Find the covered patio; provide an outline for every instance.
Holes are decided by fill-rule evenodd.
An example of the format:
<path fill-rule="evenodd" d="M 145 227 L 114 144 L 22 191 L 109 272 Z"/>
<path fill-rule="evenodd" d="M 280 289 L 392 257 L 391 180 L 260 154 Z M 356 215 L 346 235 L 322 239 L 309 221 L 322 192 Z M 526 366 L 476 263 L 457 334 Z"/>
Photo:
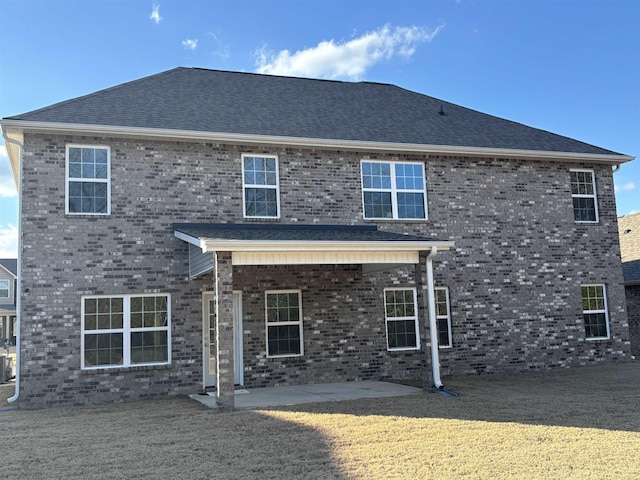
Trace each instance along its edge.
<path fill-rule="evenodd" d="M 433 274 L 432 263 L 438 251 L 453 248 L 454 242 L 383 231 L 374 226 L 263 224 L 173 224 L 175 236 L 189 244 L 189 271 L 192 278 L 213 270 L 213 296 L 211 304 L 211 315 L 215 320 L 215 402 L 220 409 L 232 409 L 241 405 L 246 394 L 236 395 L 234 383 L 237 378 L 234 362 L 236 358 L 234 335 L 234 300 L 238 293 L 234 285 L 234 267 L 251 266 L 313 266 L 360 265 L 362 275 L 413 265 L 415 270 L 420 346 L 420 354 L 424 355 L 422 373 L 424 384 L 440 387 Z M 283 394 L 288 387 L 276 387 L 274 393 Z M 327 384 L 319 383 L 303 387 L 315 389 Z"/>

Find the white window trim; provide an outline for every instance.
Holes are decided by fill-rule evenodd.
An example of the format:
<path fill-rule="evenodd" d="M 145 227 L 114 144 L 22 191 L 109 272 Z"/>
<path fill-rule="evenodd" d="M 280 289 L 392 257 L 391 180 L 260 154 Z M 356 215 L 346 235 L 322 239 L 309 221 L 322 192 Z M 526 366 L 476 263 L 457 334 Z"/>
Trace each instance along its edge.
<path fill-rule="evenodd" d="M 288 290 L 271 290 L 265 291 L 265 334 L 267 358 L 281 358 L 300 357 L 304 355 L 303 321 L 302 302 L 302 294 L 300 289 L 290 289 Z M 268 326 L 280 326 L 282 325 L 299 325 L 300 339 L 300 354 L 271 355 L 269 353 L 269 337 Z M 268 294 L 287 294 L 290 293 L 297 293 L 299 302 L 299 321 L 277 322 L 268 322 L 267 300 Z"/>
<path fill-rule="evenodd" d="M 575 220 L 575 213 L 574 216 L 574 223 L 583 223 L 592 224 L 599 223 L 599 218 L 598 203 L 596 185 L 595 178 L 595 174 L 594 170 L 590 169 L 570 169 L 570 172 L 583 172 L 591 174 L 591 178 L 593 189 L 593 194 L 571 194 L 572 198 L 592 198 L 594 201 L 595 217 L 594 221 L 579 220 Z"/>
<path fill-rule="evenodd" d="M 438 315 L 436 310 L 436 320 L 446 320 L 447 322 L 448 335 L 449 343 L 445 345 L 439 343 L 439 348 L 444 349 L 448 349 L 452 348 L 452 332 L 451 319 L 450 306 L 449 291 L 448 287 L 436 287 L 435 291 L 441 290 L 445 292 L 446 303 L 446 307 L 447 311 L 446 315 Z"/>
<path fill-rule="evenodd" d="M 70 215 L 106 216 L 111 214 L 111 155 L 109 146 L 101 145 L 67 144 L 65 151 L 65 214 Z M 103 149 L 107 149 L 107 179 L 91 179 L 71 177 L 69 175 L 69 148 L 82 148 Z M 94 183 L 106 183 L 107 187 L 107 209 L 105 213 L 93 212 L 69 212 L 69 184 L 72 180 L 73 182 Z"/>
<path fill-rule="evenodd" d="M 130 368 L 163 365 L 171 365 L 171 298 L 170 294 L 158 293 L 124 294 L 100 295 L 89 295 L 81 297 L 81 370 L 98 370 L 124 368 Z M 108 334 L 110 333 L 123 333 L 123 363 L 120 365 L 111 365 L 85 366 L 85 334 Z M 86 330 L 84 314 L 85 310 L 85 300 L 90 299 L 99 299 L 102 298 L 123 298 L 123 328 L 119 329 L 110 329 Z M 167 331 L 167 362 L 140 363 L 131 364 L 131 332 L 150 332 L 153 331 Z M 130 302 L 133 297 L 167 297 L 167 326 L 161 327 L 130 328 Z"/>
<path fill-rule="evenodd" d="M 606 340 L 610 339 L 610 326 L 608 314 L 608 308 L 606 288 L 606 284 L 581 284 L 580 287 L 598 287 L 602 287 L 602 291 L 604 304 L 604 309 L 596 310 L 582 310 L 583 316 L 583 333 L 585 336 L 585 340 L 590 341 Z M 607 333 L 607 337 L 587 337 L 584 328 L 584 315 L 593 313 L 604 313 Z M 582 305 L 582 291 L 580 294 L 581 302 Z"/>
<path fill-rule="evenodd" d="M 280 189 L 279 172 L 279 159 L 277 155 L 267 154 L 257 154 L 259 153 L 251 154 L 241 154 L 242 185 L 243 217 L 250 219 L 280 219 L 281 215 Z M 276 185 L 249 184 L 245 183 L 245 178 L 244 159 L 248 157 L 271 158 L 275 159 L 276 169 L 275 171 L 276 175 Z M 267 189 L 274 189 L 276 192 L 277 212 L 277 216 L 251 216 L 247 215 L 246 206 L 246 188 Z"/>
<path fill-rule="evenodd" d="M 11 288 L 10 281 L 8 280 L 0 280 L 0 285 L 5 284 L 6 284 L 6 288 L 7 294 L 6 296 L 1 294 L 0 293 L 0 298 L 4 298 L 9 299 L 11 295 Z M 4 287 L 0 287 L 0 291 L 5 290 L 5 288 Z"/>
<path fill-rule="evenodd" d="M 386 161 L 378 160 L 362 159 L 360 164 L 363 216 L 363 220 L 408 221 L 428 221 L 427 194 L 427 187 L 424 163 L 419 162 Z M 391 164 L 391 189 L 381 188 L 364 188 L 363 164 L 368 163 Z M 367 217 L 365 209 L 365 192 L 391 192 L 392 218 L 382 217 Z M 422 193 L 424 206 L 425 218 L 398 218 L 398 202 L 397 193 Z M 424 189 L 420 190 L 408 189 L 398 189 L 396 186 L 396 164 L 409 165 L 420 165 L 422 172 L 422 177 L 424 184 Z"/>
<path fill-rule="evenodd" d="M 396 352 L 399 351 L 415 351 L 420 350 L 420 335 L 419 330 L 418 315 L 417 292 L 415 287 L 393 287 L 391 288 L 385 288 L 383 292 L 383 299 L 385 322 L 385 333 L 387 341 L 387 350 Z M 414 311 L 416 315 L 405 317 L 393 317 L 391 318 L 387 317 L 386 300 L 386 291 L 404 291 L 409 290 L 413 292 Z M 389 347 L 388 323 L 395 321 L 406 321 L 408 320 L 414 320 L 415 324 L 416 340 L 416 347 Z"/>

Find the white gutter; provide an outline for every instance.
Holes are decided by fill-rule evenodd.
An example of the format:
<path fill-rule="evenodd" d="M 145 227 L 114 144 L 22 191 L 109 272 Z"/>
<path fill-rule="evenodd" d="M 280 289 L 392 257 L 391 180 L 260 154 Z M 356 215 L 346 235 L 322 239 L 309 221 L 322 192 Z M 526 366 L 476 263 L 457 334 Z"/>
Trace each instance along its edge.
<path fill-rule="evenodd" d="M 118 135 L 176 140 L 206 141 L 210 142 L 265 145 L 283 145 L 310 148 L 323 148 L 345 150 L 376 151 L 402 153 L 439 154 L 457 156 L 472 156 L 529 159 L 595 163 L 605 163 L 616 165 L 631 161 L 636 157 L 619 154 L 596 154 L 480 147 L 436 145 L 405 143 L 294 137 L 269 135 L 246 134 L 139 127 L 28 121 L 5 119 L 0 122 L 4 130 L 11 128 L 23 130 L 74 132 L 80 134 L 105 135 Z"/>
<path fill-rule="evenodd" d="M 23 163 L 23 159 L 24 145 L 19 141 L 9 138 L 3 130 L 3 136 L 5 143 L 10 143 L 16 145 L 19 150 L 18 158 L 19 166 L 18 193 L 18 245 L 17 268 L 17 285 L 15 294 L 16 296 L 16 355 L 16 369 L 14 395 L 6 400 L 11 403 L 19 398 L 20 392 L 21 338 L 21 276 L 22 238 L 22 230 L 21 226 L 22 222 L 21 207 L 22 207 Z"/>
<path fill-rule="evenodd" d="M 431 353 L 432 373 L 434 386 L 441 391 L 444 387 L 440 377 L 440 369 L 439 350 L 436 315 L 435 302 L 435 289 L 433 275 L 433 259 L 437 253 L 437 247 L 432 245 L 431 250 L 426 259 L 427 289 L 428 311 L 428 315 L 431 344 Z"/>

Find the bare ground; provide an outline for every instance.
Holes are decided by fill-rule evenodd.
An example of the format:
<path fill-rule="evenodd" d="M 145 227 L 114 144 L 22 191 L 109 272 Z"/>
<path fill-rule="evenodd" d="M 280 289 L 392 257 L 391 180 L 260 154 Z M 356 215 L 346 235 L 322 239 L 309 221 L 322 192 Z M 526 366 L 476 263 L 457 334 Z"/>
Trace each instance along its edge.
<path fill-rule="evenodd" d="M 102 478 L 323 479 L 517 478 L 640 479 L 640 362 L 518 374 L 446 378 L 447 388 L 461 395 L 453 399 L 432 393 L 396 398 L 324 403 L 220 414 L 186 398 L 172 398 L 106 406 L 40 411 L 0 411 L 0 477 L 11 479 Z M 0 410 L 7 407 L 4 399 L 13 394 L 13 385 L 0 385 Z"/>

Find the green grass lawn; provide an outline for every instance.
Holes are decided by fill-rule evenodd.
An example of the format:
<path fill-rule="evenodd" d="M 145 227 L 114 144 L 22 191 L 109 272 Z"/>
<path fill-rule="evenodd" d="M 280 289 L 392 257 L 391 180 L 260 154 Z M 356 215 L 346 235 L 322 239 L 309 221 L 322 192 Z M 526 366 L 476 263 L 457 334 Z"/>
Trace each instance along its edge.
<path fill-rule="evenodd" d="M 0 413 L 0 478 L 84 478 L 169 479 L 173 478 L 258 479 L 426 479 L 430 478 L 543 479 L 557 478 L 594 479 L 640 479 L 640 362 L 506 375 L 444 378 L 447 388 L 460 394 L 454 399 L 432 393 L 402 397 L 313 404 L 221 414 L 184 397 L 103 406 L 35 411 L 7 411 Z M 0 386 L 1 400 L 13 394 L 12 385 Z"/>

